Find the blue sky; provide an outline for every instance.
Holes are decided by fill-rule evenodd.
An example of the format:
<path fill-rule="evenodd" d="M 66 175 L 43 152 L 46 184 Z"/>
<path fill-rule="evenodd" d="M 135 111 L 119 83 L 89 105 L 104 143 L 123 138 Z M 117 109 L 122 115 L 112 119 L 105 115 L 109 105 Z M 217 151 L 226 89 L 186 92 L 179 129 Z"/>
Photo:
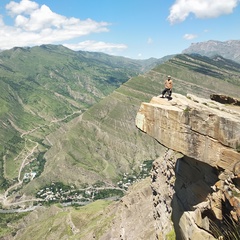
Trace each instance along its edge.
<path fill-rule="evenodd" d="M 193 43 L 211 40 L 225 41 L 230 40 L 240 40 L 240 0 L 34 0 L 17 0 L 13 1 L 5 0 L 1 0 L 0 5 L 0 49 L 7 49 L 17 46 L 32 46 L 44 44 L 61 44 L 74 50 L 95 51 L 100 52 L 137 59 L 144 59 L 152 57 L 159 58 L 171 54 L 180 53 Z"/>

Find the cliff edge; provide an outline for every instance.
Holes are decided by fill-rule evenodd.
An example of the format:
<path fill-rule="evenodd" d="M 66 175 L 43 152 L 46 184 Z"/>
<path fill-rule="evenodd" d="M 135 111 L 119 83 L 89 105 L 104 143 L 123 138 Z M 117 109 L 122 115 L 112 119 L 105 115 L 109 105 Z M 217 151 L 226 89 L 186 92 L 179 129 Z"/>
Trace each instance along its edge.
<path fill-rule="evenodd" d="M 215 239 L 221 236 L 225 237 L 233 232 L 239 233 L 240 205 L 240 106 L 225 105 L 209 99 L 204 99 L 189 94 L 185 96 L 178 94 L 174 94 L 171 100 L 165 98 L 153 97 L 149 103 L 142 103 L 136 117 L 136 126 L 141 130 L 154 138 L 167 148 L 166 154 L 155 161 L 153 165 L 152 174 L 152 187 L 154 199 L 156 226 L 159 239 L 164 238 L 173 226 L 176 233 L 177 239 Z"/>

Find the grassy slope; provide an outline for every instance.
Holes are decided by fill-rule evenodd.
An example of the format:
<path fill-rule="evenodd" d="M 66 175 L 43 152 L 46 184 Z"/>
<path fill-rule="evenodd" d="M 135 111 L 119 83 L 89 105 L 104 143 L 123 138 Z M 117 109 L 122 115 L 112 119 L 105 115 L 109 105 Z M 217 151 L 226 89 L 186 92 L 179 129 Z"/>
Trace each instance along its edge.
<path fill-rule="evenodd" d="M 149 183 L 151 179 L 147 178 L 131 187 L 131 191 L 120 201 L 114 202 L 115 201 L 99 200 L 88 205 L 80 207 L 72 207 L 64 208 L 59 205 L 53 205 L 48 208 L 40 208 L 32 212 L 17 224 L 12 224 L 12 231 L 17 233 L 15 239 L 22 240 L 55 239 L 85 239 L 112 239 L 112 237 L 119 237 L 122 231 L 122 228 L 126 228 L 126 235 L 130 234 L 139 239 L 143 239 L 143 234 L 147 240 L 154 238 L 154 226 L 149 208 L 152 204 L 150 200 L 151 199 Z M 144 215 L 146 219 L 139 220 Z M 129 214 L 132 210 L 135 214 Z M 136 221 L 136 215 L 140 218 Z M 125 212 L 127 207 L 129 212 Z M 131 219 L 131 223 L 128 223 L 129 219 Z"/>
<path fill-rule="evenodd" d="M 160 94 L 163 88 L 163 82 L 167 74 L 172 74 L 174 81 L 174 91 L 185 94 L 190 93 L 205 97 L 209 97 L 210 94 L 214 92 L 227 94 L 230 92 L 232 96 L 238 96 L 240 87 L 238 65 L 223 59 L 218 61 L 198 56 L 192 57 L 185 55 L 179 55 L 145 74 L 132 78 L 111 94 L 92 107 L 80 117 L 74 120 L 63 128 L 47 137 L 53 145 L 46 154 L 47 161 L 45 170 L 41 177 L 30 183 L 26 191 L 31 192 L 33 188 L 37 188 L 54 179 L 68 184 L 72 182 L 79 185 L 83 182 L 92 183 L 98 180 L 116 182 L 126 172 L 137 170 L 139 165 L 145 160 L 153 159 L 160 154 L 162 149 L 150 138 L 140 132 L 136 129 L 134 120 L 139 107 L 142 101 L 149 101 L 152 97 Z"/>
<path fill-rule="evenodd" d="M 139 166 L 143 161 L 154 159 L 161 154 L 162 148 L 151 138 L 139 131 L 135 126 L 135 117 L 142 99 L 150 99 L 152 96 L 142 92 L 136 92 L 136 96 L 130 96 L 135 91 L 123 85 L 116 91 L 92 107 L 82 115 L 54 133 L 48 136 L 48 139 L 53 145 L 45 155 L 47 160 L 44 172 L 39 178 L 32 181 L 29 185 L 27 191 L 29 191 L 39 185 L 45 184 L 53 179 L 56 181 L 61 181 L 67 184 L 73 182 L 77 185 L 81 185 L 81 183 L 86 182 L 91 184 L 98 180 L 110 182 L 116 182 L 125 172 L 139 171 Z M 129 95 L 125 95 L 127 90 Z"/>
<path fill-rule="evenodd" d="M 144 68 L 148 67 L 148 63 L 125 58 L 121 58 L 99 53 L 75 52 L 62 46 L 43 45 L 39 47 L 27 48 L 16 48 L 6 51 L 0 52 L 0 101 L 1 105 L 0 112 L 0 154 L 5 161 L 0 161 L 0 188 L 4 188 L 16 181 L 19 167 L 25 156 L 18 157 L 25 145 L 29 138 L 34 141 L 39 143 L 42 150 L 46 151 L 46 147 L 41 145 L 42 140 L 46 135 L 55 130 L 61 125 L 80 114 L 80 112 L 88 108 L 103 98 L 132 76 L 142 72 Z M 32 132 L 21 138 L 22 133 L 26 133 L 31 130 Z M 66 116 L 69 116 L 66 120 L 62 121 Z"/>
<path fill-rule="evenodd" d="M 103 201 L 97 201 L 93 203 L 84 207 L 73 209 L 75 208 L 71 208 L 67 209 L 56 206 L 52 206 L 48 211 L 44 210 L 31 214 L 25 221 L 27 223 L 35 218 L 35 223 L 28 225 L 17 234 L 17 239 L 21 240 L 22 239 L 26 240 L 35 239 L 35 240 L 39 239 L 87 239 L 84 237 L 90 233 L 95 232 L 96 235 L 100 235 L 108 225 L 111 220 L 111 217 L 103 219 L 103 212 L 108 206 L 111 202 Z"/>
<path fill-rule="evenodd" d="M 233 97 L 238 95 L 240 89 L 239 78 L 239 71 L 234 67 L 227 66 L 227 69 L 222 67 L 211 65 L 208 60 L 192 58 L 188 56 L 179 56 L 166 63 L 157 67 L 146 74 L 131 79 L 107 97 L 93 106 L 80 117 L 76 118 L 54 133 L 48 136 L 48 139 L 53 145 L 46 155 L 47 161 L 44 173 L 38 178 L 32 181 L 24 191 L 30 192 L 44 184 L 52 180 L 61 180 L 64 182 L 93 182 L 100 178 L 104 179 L 109 178 L 113 179 L 121 173 L 129 170 L 134 166 L 140 163 L 143 159 L 152 158 L 161 152 L 153 140 L 148 137 L 137 130 L 134 125 L 134 120 L 141 102 L 150 100 L 152 96 L 157 95 L 162 91 L 162 84 L 167 74 L 172 74 L 174 81 L 174 91 L 181 93 L 191 93 L 206 97 L 213 92 L 227 93 L 231 92 Z M 48 234 L 59 237 L 68 236 L 69 239 L 73 238 L 72 232 L 67 225 L 70 213 L 73 222 L 81 229 L 95 232 L 101 235 L 94 223 L 97 222 L 102 230 L 107 227 L 112 218 L 106 219 L 101 210 L 106 210 L 107 204 L 100 201 L 96 203 L 99 208 L 95 212 L 95 205 L 90 205 L 81 209 L 80 211 L 72 209 L 64 210 L 59 209 L 52 214 L 53 205 L 48 212 L 51 216 L 43 214 L 39 218 L 35 225 L 31 225 L 34 218 L 32 213 L 29 218 L 30 225 L 19 234 L 20 239 L 27 239 L 27 235 L 33 234 L 41 239 Z M 45 221 L 52 226 L 51 231 L 47 231 Z M 87 214 L 93 211 L 95 214 Z M 99 218 L 99 212 L 103 219 Z M 207 88 L 211 85 L 211 89 Z"/>
<path fill-rule="evenodd" d="M 235 97 L 239 97 L 240 77 L 240 64 L 225 59 L 221 57 L 218 57 L 211 59 L 197 55 L 178 55 L 165 64 L 161 65 L 154 69 L 154 71 L 160 74 L 168 74 L 173 76 L 174 82 L 174 91 L 180 93 L 184 94 L 189 93 L 193 93 L 197 95 L 209 98 L 209 94 L 213 93 L 226 94 Z"/>

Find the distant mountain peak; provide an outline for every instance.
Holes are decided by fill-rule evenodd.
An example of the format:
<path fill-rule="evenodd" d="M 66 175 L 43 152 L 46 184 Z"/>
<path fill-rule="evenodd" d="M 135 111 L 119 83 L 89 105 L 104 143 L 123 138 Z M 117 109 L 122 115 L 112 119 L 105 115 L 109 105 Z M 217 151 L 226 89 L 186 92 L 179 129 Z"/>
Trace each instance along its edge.
<path fill-rule="evenodd" d="M 226 58 L 234 61 L 240 63 L 240 40 L 230 40 L 222 42 L 220 41 L 214 40 L 210 40 L 205 42 L 192 43 L 189 48 L 185 49 L 182 53 L 193 54 L 193 53 L 198 54 L 209 57 L 212 57 L 216 55 L 220 55 Z"/>

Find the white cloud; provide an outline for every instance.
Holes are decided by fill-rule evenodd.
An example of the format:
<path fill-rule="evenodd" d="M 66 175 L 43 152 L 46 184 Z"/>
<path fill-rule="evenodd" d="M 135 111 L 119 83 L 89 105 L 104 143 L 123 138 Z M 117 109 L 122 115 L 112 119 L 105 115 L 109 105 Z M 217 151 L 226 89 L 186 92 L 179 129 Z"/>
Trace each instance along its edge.
<path fill-rule="evenodd" d="M 103 42 L 91 41 L 90 40 L 86 41 L 80 42 L 76 44 L 62 44 L 65 46 L 73 50 L 93 51 L 102 52 L 113 53 L 113 50 L 122 50 L 127 48 L 128 47 L 124 44 L 116 44 Z"/>
<path fill-rule="evenodd" d="M 228 14 L 232 13 L 233 9 L 238 5 L 239 1 L 240 0 L 176 0 L 176 2 L 171 6 L 170 11 L 170 15 L 168 16 L 168 20 L 172 24 L 183 21 L 188 17 L 190 13 L 192 13 L 198 18 L 212 18 L 217 17 L 221 15 Z"/>
<path fill-rule="evenodd" d="M 196 36 L 198 35 L 193 34 L 186 34 L 182 37 L 187 40 L 191 40 L 198 37 Z"/>
<path fill-rule="evenodd" d="M 3 20 L 3 17 L 0 16 L 0 49 L 8 49 L 17 46 L 29 46 L 45 44 L 63 43 L 69 40 L 77 39 L 77 38 L 95 33 L 108 32 L 109 30 L 110 23 L 106 22 L 99 22 L 89 19 L 82 20 L 77 18 L 71 17 L 69 18 L 54 12 L 46 5 L 40 5 L 33 1 L 29 0 L 22 0 L 18 3 L 13 1 L 6 5 L 6 9 L 9 15 L 14 21 L 14 26 L 6 25 Z M 114 49 L 123 49 L 127 47 L 122 44 L 115 44 L 99 42 L 86 41 L 74 47 L 78 48 L 96 51 L 110 51 Z"/>
<path fill-rule="evenodd" d="M 35 2 L 28 0 L 23 0 L 19 3 L 12 1 L 8 4 L 6 5 L 6 9 L 8 10 L 10 15 L 12 16 L 20 14 L 31 14 L 34 10 L 38 9 L 39 5 Z"/>
<path fill-rule="evenodd" d="M 45 28 L 50 27 L 57 28 L 59 29 L 65 25 L 68 21 L 68 19 L 63 16 L 57 14 L 52 12 L 46 5 L 44 5 L 37 9 L 31 13 L 29 17 L 26 17 L 22 15 L 17 15 L 17 16 L 15 20 L 15 24 L 16 26 L 21 28 L 26 31 L 39 31 Z M 23 19 L 24 17 L 24 21 L 20 21 Z"/>

